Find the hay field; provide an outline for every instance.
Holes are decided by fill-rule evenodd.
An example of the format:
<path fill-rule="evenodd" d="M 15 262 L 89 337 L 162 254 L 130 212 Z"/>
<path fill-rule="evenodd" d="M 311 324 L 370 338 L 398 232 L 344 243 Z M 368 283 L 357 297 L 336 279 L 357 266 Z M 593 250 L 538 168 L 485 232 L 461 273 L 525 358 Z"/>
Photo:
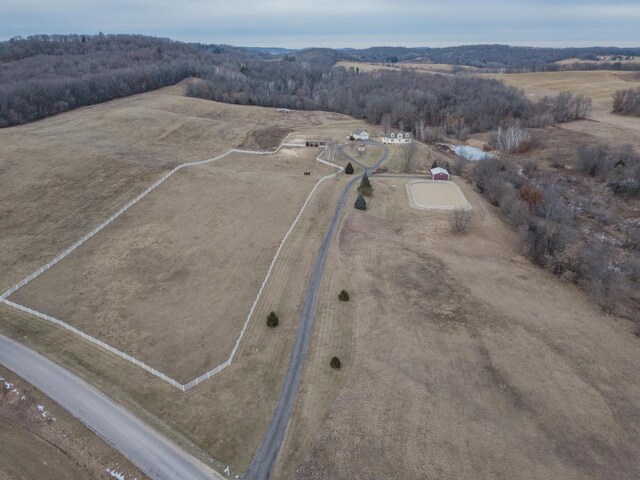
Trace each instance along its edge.
<path fill-rule="evenodd" d="M 528 93 L 541 95 L 548 94 L 556 94 L 562 91 L 570 91 L 576 94 L 583 94 L 591 98 L 597 104 L 606 105 L 610 110 L 612 103 L 612 95 L 618 90 L 632 88 L 640 85 L 640 81 L 634 81 L 632 73 L 616 71 L 564 71 L 560 72 L 540 72 L 516 74 L 485 74 L 481 76 L 496 78 L 503 81 L 509 85 L 524 89 Z"/>
<path fill-rule="evenodd" d="M 365 125 L 349 117 L 331 113 L 294 111 L 287 115 L 278 115 L 274 109 L 223 104 L 183 96 L 184 82 L 176 86 L 76 110 L 26 125 L 0 130 L 0 229 L 0 289 L 4 291 L 40 267 L 118 210 L 120 206 L 140 193 L 169 169 L 180 163 L 211 158 L 239 145 L 261 149 L 274 148 L 289 132 L 319 129 L 319 134 L 342 131 Z"/>
<path fill-rule="evenodd" d="M 566 71 L 562 72 L 545 72 L 518 74 L 487 74 L 482 76 L 499 79 L 512 86 L 522 89 L 534 100 L 545 95 L 555 96 L 562 91 L 570 91 L 576 94 L 583 94 L 593 99 L 593 111 L 589 120 L 562 124 L 562 128 L 595 136 L 605 140 L 617 143 L 631 143 L 640 149 L 640 119 L 612 114 L 612 96 L 617 90 L 640 87 L 640 80 L 634 78 L 633 73 L 614 71 Z"/>
<path fill-rule="evenodd" d="M 13 295 L 9 299 L 56 317 L 152 366 L 184 384 L 225 361 L 229 356 L 278 247 L 314 185 L 321 177 L 336 171 L 315 160 L 317 149 L 284 149 L 274 156 L 234 154 L 214 163 L 180 170 L 116 221 L 62 261 Z"/>
<path fill-rule="evenodd" d="M 461 184 L 476 213 L 476 225 L 468 237 L 451 236 L 447 212 L 416 211 L 408 206 L 403 183 L 398 179 L 373 179 L 374 193 L 365 212 L 347 211 L 332 249 L 320 296 L 312 346 L 309 353 L 296 410 L 275 478 L 314 479 L 328 478 L 479 479 L 635 479 L 640 468 L 640 350 L 630 325 L 600 313 L 579 290 L 530 264 L 519 252 L 516 235 L 498 218 L 494 210 L 466 184 Z M 352 295 L 349 303 L 337 302 L 337 292 L 344 287 Z M 341 357 L 343 367 L 337 372 L 328 366 L 333 355 Z"/>
<path fill-rule="evenodd" d="M 562 65 L 571 65 L 575 63 L 603 64 L 604 63 L 612 62 L 624 64 L 635 63 L 640 63 L 640 58 L 627 59 L 617 60 L 613 60 L 611 56 L 607 56 L 605 60 L 585 60 L 577 58 L 572 58 L 561 60 L 554 63 Z"/>

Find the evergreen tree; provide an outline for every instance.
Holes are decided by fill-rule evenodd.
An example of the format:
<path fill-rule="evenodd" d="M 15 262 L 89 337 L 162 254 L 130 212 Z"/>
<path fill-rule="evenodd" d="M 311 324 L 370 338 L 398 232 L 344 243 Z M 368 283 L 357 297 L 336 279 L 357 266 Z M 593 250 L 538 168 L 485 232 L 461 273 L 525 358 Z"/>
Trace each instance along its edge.
<path fill-rule="evenodd" d="M 372 194 L 373 188 L 370 181 L 368 176 L 367 173 L 365 173 L 358 188 L 358 192 L 362 195 L 369 196 Z"/>
<path fill-rule="evenodd" d="M 434 159 L 434 161 L 431 167 L 433 170 L 433 168 L 437 168 L 438 166 L 436 161 Z"/>
<path fill-rule="evenodd" d="M 271 311 L 267 318 L 267 326 L 271 328 L 273 328 L 279 325 L 279 319 L 277 315 L 276 315 L 274 311 Z"/>
<path fill-rule="evenodd" d="M 357 198 L 355 202 L 355 208 L 359 210 L 366 210 L 367 206 L 366 202 L 363 196 L 360 193 Z"/>
<path fill-rule="evenodd" d="M 339 358 L 337 357 L 333 357 L 330 362 L 330 364 L 331 368 L 338 369 L 341 367 L 341 362 Z"/>
<path fill-rule="evenodd" d="M 354 169 L 351 163 L 352 162 L 349 162 L 346 167 L 345 170 L 345 174 L 346 174 L 350 175 L 354 173 Z"/>
<path fill-rule="evenodd" d="M 342 290 L 339 295 L 339 300 L 344 301 L 348 301 L 350 297 L 348 292 L 346 290 Z"/>

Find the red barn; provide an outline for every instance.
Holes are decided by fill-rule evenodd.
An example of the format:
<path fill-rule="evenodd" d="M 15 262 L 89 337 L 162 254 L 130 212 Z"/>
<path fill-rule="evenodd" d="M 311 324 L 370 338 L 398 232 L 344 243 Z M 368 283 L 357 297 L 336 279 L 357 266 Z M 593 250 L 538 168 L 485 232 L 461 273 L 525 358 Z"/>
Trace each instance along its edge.
<path fill-rule="evenodd" d="M 431 169 L 432 179 L 435 180 L 441 180 L 445 181 L 449 180 L 449 172 L 445 169 L 440 167 L 436 167 Z"/>

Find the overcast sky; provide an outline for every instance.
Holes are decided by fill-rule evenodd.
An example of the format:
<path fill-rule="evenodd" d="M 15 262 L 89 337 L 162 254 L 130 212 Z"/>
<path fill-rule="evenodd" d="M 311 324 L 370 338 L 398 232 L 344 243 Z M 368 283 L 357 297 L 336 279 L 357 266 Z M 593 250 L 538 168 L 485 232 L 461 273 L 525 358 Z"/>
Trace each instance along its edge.
<path fill-rule="evenodd" d="M 251 46 L 278 46 L 295 48 L 315 46 L 338 47 L 363 47 L 379 45 L 438 46 L 478 43 L 504 43 L 514 45 L 553 46 L 640 46 L 640 0 L 351 0 L 247 0 L 241 1 L 187 0 L 0 0 L 0 38 L 5 40 L 17 35 L 27 36 L 38 33 L 137 33 L 174 38 L 178 40 Z"/>

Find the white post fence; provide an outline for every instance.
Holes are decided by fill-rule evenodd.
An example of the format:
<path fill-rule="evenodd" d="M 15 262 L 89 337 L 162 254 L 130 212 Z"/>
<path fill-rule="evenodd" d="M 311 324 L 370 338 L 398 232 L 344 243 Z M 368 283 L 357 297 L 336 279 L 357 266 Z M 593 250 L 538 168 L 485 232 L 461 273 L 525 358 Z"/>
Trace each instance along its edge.
<path fill-rule="evenodd" d="M 185 384 L 180 383 L 154 368 L 90 335 L 54 317 L 8 300 L 8 297 L 59 262 L 118 218 L 131 207 L 141 200 L 165 181 L 176 172 L 185 167 L 202 165 L 214 162 L 234 153 L 261 155 L 272 155 L 278 153 L 284 147 L 292 148 L 305 147 L 304 144 L 284 143 L 272 151 L 256 151 L 236 149 L 232 149 L 220 155 L 207 160 L 188 162 L 178 165 L 164 175 L 143 192 L 127 203 L 114 214 L 49 262 L 0 295 L 0 302 L 15 309 L 57 325 L 110 352 L 134 364 L 184 392 L 209 379 L 231 365 L 244 335 L 282 249 L 286 241 L 298 223 L 308 203 L 316 190 L 324 180 L 337 176 L 343 168 L 320 158 L 324 150 L 316 157 L 316 161 L 337 169 L 335 173 L 324 176 L 315 184 L 293 222 L 280 243 L 241 330 L 229 357 L 226 361 Z"/>

